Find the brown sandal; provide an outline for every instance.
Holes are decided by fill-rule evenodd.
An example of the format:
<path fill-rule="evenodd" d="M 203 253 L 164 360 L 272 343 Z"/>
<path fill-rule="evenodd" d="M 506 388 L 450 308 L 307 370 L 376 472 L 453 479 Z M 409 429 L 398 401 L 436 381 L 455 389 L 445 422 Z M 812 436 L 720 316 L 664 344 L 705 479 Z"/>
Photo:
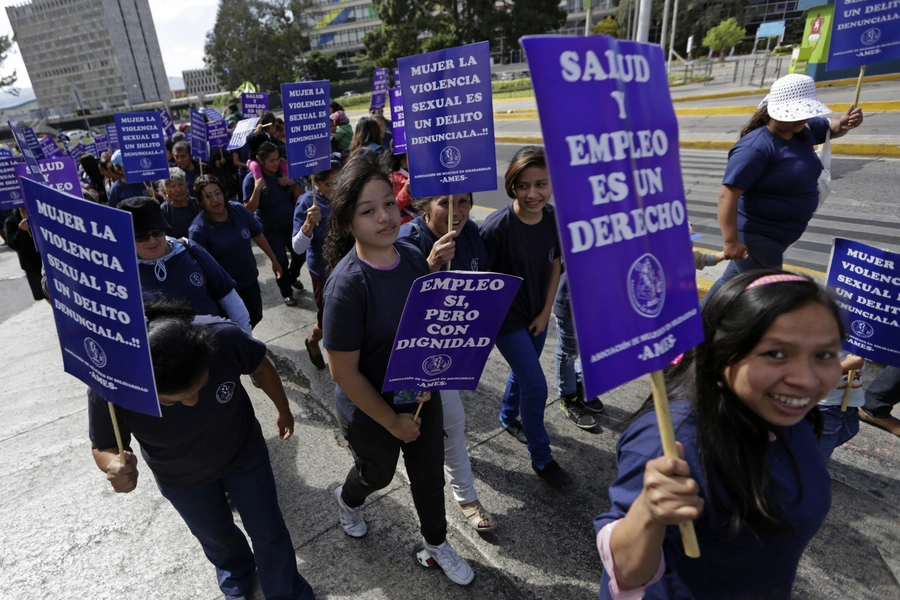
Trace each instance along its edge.
<path fill-rule="evenodd" d="M 463 514 L 471 526 L 478 532 L 487 532 L 496 529 L 498 525 L 497 521 L 478 501 L 475 505 L 467 508 L 460 506 Z M 483 526 L 481 524 L 486 521 L 492 523 L 491 525 Z"/>

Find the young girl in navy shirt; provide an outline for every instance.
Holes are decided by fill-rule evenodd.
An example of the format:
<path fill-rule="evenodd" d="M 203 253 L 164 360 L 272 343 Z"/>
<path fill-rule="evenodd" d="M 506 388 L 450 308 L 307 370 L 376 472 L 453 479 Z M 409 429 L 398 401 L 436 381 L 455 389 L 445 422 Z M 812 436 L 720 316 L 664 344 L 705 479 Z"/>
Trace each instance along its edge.
<path fill-rule="evenodd" d="M 324 343 L 331 372 L 336 384 L 334 392 L 338 421 L 355 461 L 343 484 L 334 490 L 341 524 L 347 536 L 362 537 L 368 532 L 361 510 L 367 496 L 390 485 L 402 449 L 425 549 L 453 582 L 465 586 L 475 577 L 470 565 L 446 542 L 443 460 L 443 416 L 439 392 L 381 392 L 395 336 L 412 282 L 431 271 L 418 248 L 397 241 L 401 215 L 392 191 L 388 173 L 380 168 L 376 154 L 357 154 L 342 170 L 331 201 L 330 231 L 324 252 L 332 268 L 324 290 Z M 419 420 L 413 416 L 419 403 L 423 403 Z M 442 244 L 455 237 L 455 232 L 442 237 Z"/>
<path fill-rule="evenodd" d="M 831 500 L 830 478 L 817 445 L 824 425 L 816 403 L 834 388 L 841 375 L 839 352 L 844 333 L 837 307 L 825 291 L 809 278 L 780 271 L 756 270 L 739 275 L 727 282 L 702 310 L 706 339 L 666 371 L 675 434 L 681 459 L 662 457 L 659 428 L 649 399 L 617 443 L 618 476 L 610 488 L 611 510 L 595 518 L 597 542 L 604 568 L 599 598 L 698 599 L 789 599 L 801 555 L 827 515 Z M 701 557 L 686 557 L 677 523 L 694 521 Z"/>
<path fill-rule="evenodd" d="M 501 425 L 519 441 L 528 445 L 534 471 L 552 487 L 563 487 L 571 483 L 571 478 L 553 458 L 548 434 L 544 425 L 544 414 L 548 390 L 540 360 L 561 272 L 561 260 L 554 208 L 548 204 L 552 194 L 543 146 L 525 146 L 515 154 L 505 175 L 506 192 L 513 202 L 508 206 L 491 214 L 482 225 L 481 234 L 493 263 L 493 271 L 522 277 L 523 281 L 503 322 L 495 344 L 511 368 L 499 415 Z"/>

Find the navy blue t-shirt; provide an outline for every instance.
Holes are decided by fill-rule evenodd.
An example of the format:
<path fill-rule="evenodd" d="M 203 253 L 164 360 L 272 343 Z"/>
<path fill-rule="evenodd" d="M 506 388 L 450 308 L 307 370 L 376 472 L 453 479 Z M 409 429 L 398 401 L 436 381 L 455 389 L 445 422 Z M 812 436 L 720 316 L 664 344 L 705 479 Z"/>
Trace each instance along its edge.
<path fill-rule="evenodd" d="M 171 229 L 168 233 L 171 237 L 178 238 L 188 237 L 189 233 L 189 228 L 194 219 L 200 212 L 200 208 L 195 199 L 189 196 L 187 205 L 183 207 L 175 207 L 168 200 L 161 205 L 161 209 L 166 220 L 170 224 Z"/>
<path fill-rule="evenodd" d="M 184 170 L 185 176 L 184 180 L 189 193 L 193 193 L 194 183 L 200 175 L 199 165 L 196 161 L 192 159 L 192 169 Z"/>
<path fill-rule="evenodd" d="M 258 271 L 251 240 L 262 233 L 262 226 L 241 203 L 228 202 L 229 214 L 227 221 L 219 222 L 213 221 L 204 213 L 197 215 L 190 227 L 190 240 L 205 249 L 234 280 L 236 289 L 243 289 L 257 281 Z"/>
<path fill-rule="evenodd" d="M 203 486 L 226 475 L 243 464 L 256 453 L 265 442 L 250 400 L 240 381 L 240 375 L 253 373 L 262 363 L 266 350 L 263 343 L 246 334 L 235 324 L 224 321 L 204 325 L 212 335 L 214 350 L 209 363 L 209 381 L 200 391 L 197 405 L 188 407 L 182 404 L 161 407 L 162 418 L 151 416 L 116 407 L 117 418 L 124 445 L 129 447 L 132 435 L 139 441 L 143 458 L 161 484 L 172 489 L 184 490 Z M 106 401 L 93 390 L 89 390 L 89 434 L 92 444 L 99 449 L 116 447 L 117 443 Z"/>
<path fill-rule="evenodd" d="M 452 270 L 471 271 L 491 271 L 491 258 L 480 236 L 478 227 L 470 218 L 465 224 L 460 234 L 456 239 L 455 254 L 451 262 Z M 401 227 L 399 237 L 407 240 L 418 247 L 427 256 L 438 239 L 425 223 L 423 215 L 417 218 Z"/>
<path fill-rule="evenodd" d="M 257 210 L 255 214 L 265 230 L 278 231 L 290 230 L 292 225 L 294 206 L 290 193 L 278 184 L 279 175 L 264 176 L 269 193 L 261 194 Z M 255 186 L 255 180 L 252 173 L 248 173 L 243 182 L 243 203 L 249 201 Z"/>
<path fill-rule="evenodd" d="M 329 351 L 349 352 L 360 351 L 358 369 L 377 391 L 381 391 L 394 341 L 408 294 L 414 281 L 430 272 L 425 258 L 418 249 L 403 241 L 393 244 L 401 256 L 399 265 L 390 270 L 382 270 L 371 267 L 359 259 L 355 247 L 335 266 L 326 283 L 323 296 L 324 304 L 323 322 L 324 346 Z M 355 425 L 373 426 L 377 423 L 356 407 L 340 386 L 336 384 L 334 394 L 335 402 L 343 417 Z M 393 404 L 394 392 L 385 392 L 381 397 L 398 412 L 414 412 L 417 407 L 415 403 Z"/>
<path fill-rule="evenodd" d="M 133 182 L 127 183 L 120 179 L 112 183 L 108 196 L 108 206 L 115 208 L 119 206 L 117 205 L 128 198 L 137 197 L 144 197 L 149 196 L 146 188 L 149 182 Z"/>
<path fill-rule="evenodd" d="M 221 311 L 217 301 L 230 293 L 235 287 L 234 281 L 228 274 L 205 249 L 196 244 L 191 244 L 190 252 L 175 238 L 166 238 L 173 250 L 170 254 L 156 261 L 138 261 L 141 289 L 145 298 L 165 297 L 166 299 L 187 301 L 196 314 L 219 316 Z"/>
<path fill-rule="evenodd" d="M 810 422 L 805 419 L 793 426 L 776 428 L 776 440 L 769 443 L 765 461 L 769 482 L 766 493 L 771 507 L 782 520 L 795 528 L 795 533 L 774 537 L 758 534 L 745 526 L 734 539 L 728 535 L 729 515 L 718 512 L 709 494 L 709 483 L 704 476 L 693 411 L 690 402 L 682 400 L 670 403 L 676 439 L 685 446 L 685 459 L 705 501 L 703 514 L 694 524 L 701 552 L 701 558 L 686 558 L 678 526 L 667 526 L 663 546 L 666 570 L 661 580 L 646 588 L 644 598 L 648 600 L 690 599 L 703 600 L 729 600 L 748 599 L 789 600 L 800 559 L 807 545 L 823 523 L 831 504 L 831 481 Z M 618 476 L 609 489 L 612 508 L 594 519 L 596 533 L 607 523 L 623 518 L 642 490 L 646 462 L 663 455 L 655 413 L 650 411 L 639 416 L 617 441 Z M 600 600 L 611 600 L 608 575 L 604 570 L 600 590 Z"/>
<path fill-rule="evenodd" d="M 533 226 L 523 223 L 514 212 L 513 203 L 489 215 L 481 227 L 481 236 L 487 250 L 493 261 L 492 271 L 522 277 L 523 281 L 513 301 L 500 330 L 500 334 L 507 334 L 527 327 L 544 309 L 554 260 L 562 256 L 556 228 L 555 208 L 551 205 L 544 205 L 542 220 Z"/>
<path fill-rule="evenodd" d="M 329 222 L 328 222 L 331 211 L 330 201 L 314 189 L 305 193 L 299 198 L 294 210 L 293 221 L 292 238 L 299 232 L 306 220 L 307 212 L 312 206 L 314 193 L 321 215 L 321 219 L 318 225 L 314 228 L 310 244 L 306 252 L 306 264 L 309 271 L 321 280 L 325 280 L 327 276 L 327 262 L 324 256 L 324 244 L 330 230 Z"/>
<path fill-rule="evenodd" d="M 745 191 L 738 201 L 738 230 L 764 235 L 778 240 L 786 245 L 794 242 L 802 235 L 818 206 L 818 178 L 822 170 L 821 162 L 815 153 L 814 145 L 824 143 L 830 120 L 823 118 L 813 118 L 804 129 L 806 140 L 794 135 L 789 141 L 777 136 L 766 127 L 761 127 L 742 137 L 729 152 L 729 157 L 722 183 Z"/>

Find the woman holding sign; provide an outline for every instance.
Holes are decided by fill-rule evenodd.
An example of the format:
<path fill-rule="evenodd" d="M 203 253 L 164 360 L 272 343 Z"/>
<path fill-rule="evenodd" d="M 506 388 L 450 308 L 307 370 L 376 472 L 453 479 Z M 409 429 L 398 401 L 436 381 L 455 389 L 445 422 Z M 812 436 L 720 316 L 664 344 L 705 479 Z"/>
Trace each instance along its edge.
<path fill-rule="evenodd" d="M 382 170 L 374 153 L 353 158 L 342 170 L 332 197 L 329 235 L 324 252 L 332 269 L 324 288 L 324 344 L 336 385 L 334 394 L 339 424 L 356 462 L 341 485 L 335 491 L 341 525 L 348 536 L 361 537 L 368 533 L 362 510 L 366 497 L 391 483 L 402 450 L 426 551 L 454 583 L 468 585 L 475 573 L 448 543 L 443 488 L 443 413 L 438 392 L 423 391 L 381 392 L 396 332 L 413 281 L 431 271 L 420 249 L 397 240 L 401 215 L 392 191 L 389 175 Z M 442 244 L 450 243 L 456 235 L 453 231 L 440 239 Z M 420 419 L 413 415 L 421 403 Z M 430 401 L 432 395 L 438 396 L 437 402 Z"/>
<path fill-rule="evenodd" d="M 511 367 L 499 414 L 501 425 L 520 442 L 527 444 L 535 473 L 553 487 L 565 487 L 571 483 L 571 478 L 554 459 L 551 452 L 549 436 L 544 425 L 544 412 L 549 391 L 540 360 L 561 273 L 561 253 L 557 233 L 555 210 L 548 204 L 552 195 L 544 148 L 539 146 L 525 146 L 516 152 L 505 175 L 506 192 L 513 202 L 505 208 L 492 213 L 482 225 L 481 236 L 494 263 L 492 270 L 524 278 L 501 329 L 495 345 Z"/>
<path fill-rule="evenodd" d="M 852 105 L 840 119 L 820 118 L 833 112 L 817 98 L 814 79 L 805 75 L 791 74 L 777 80 L 755 114 L 741 131 L 741 138 L 729 152 L 729 158 L 719 195 L 718 218 L 724 241 L 724 256 L 731 261 L 725 272 L 706 296 L 705 303 L 722 284 L 738 274 L 753 269 L 782 267 L 784 254 L 788 247 L 800 238 L 821 202 L 817 183 L 824 167 L 815 152 L 814 145 L 826 143 L 827 136 L 835 140 L 863 123 L 863 115 L 860 109 Z"/>
<path fill-rule="evenodd" d="M 817 444 L 824 425 L 816 403 L 832 390 L 842 375 L 839 354 L 844 333 L 837 307 L 826 291 L 809 278 L 781 271 L 757 270 L 739 275 L 727 283 L 702 311 L 706 338 L 666 372 L 680 459 L 662 457 L 660 435 L 651 399 L 641 408 L 617 443 L 618 476 L 610 488 L 611 510 L 595 518 L 597 542 L 604 568 L 599 598 L 642 597 L 649 599 L 691 598 L 788 600 L 802 553 L 825 519 L 831 503 L 830 478 Z M 688 559 L 685 554 L 677 524 L 693 520 L 702 556 Z"/>

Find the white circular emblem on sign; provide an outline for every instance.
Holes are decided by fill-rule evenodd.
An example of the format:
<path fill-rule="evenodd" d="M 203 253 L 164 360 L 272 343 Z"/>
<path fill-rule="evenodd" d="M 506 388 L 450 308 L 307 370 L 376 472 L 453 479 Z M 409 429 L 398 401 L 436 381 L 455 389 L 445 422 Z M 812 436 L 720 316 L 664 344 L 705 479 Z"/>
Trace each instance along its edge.
<path fill-rule="evenodd" d="M 20 193 L 17 191 L 14 190 L 10 192 L 10 197 L 15 200 L 18 200 L 20 197 Z"/>
<path fill-rule="evenodd" d="M 189 279 L 192 284 L 199 287 L 204 285 L 204 279 L 202 274 L 198 272 L 195 272 L 190 275 Z"/>
<path fill-rule="evenodd" d="M 881 32 L 879 28 L 870 28 L 863 33 L 860 39 L 861 43 L 865 45 L 872 45 L 878 42 L 881 36 Z"/>
<path fill-rule="evenodd" d="M 102 368 L 106 366 L 107 362 L 107 358 L 105 353 L 101 346 L 93 339 L 87 336 L 84 340 L 84 347 L 88 357 L 95 366 Z"/>
<path fill-rule="evenodd" d="M 851 329 L 853 333 L 862 338 L 867 338 L 871 337 L 875 333 L 874 328 L 868 323 L 864 321 L 860 320 L 856 320 L 851 323 Z"/>
<path fill-rule="evenodd" d="M 140 161 L 140 166 L 144 169 L 150 169 L 152 165 L 151 159 L 147 158 L 142 158 Z"/>
<path fill-rule="evenodd" d="M 308 144 L 305 148 L 305 153 L 307 157 L 308 158 L 313 158 L 316 154 L 316 148 L 314 144 Z"/>
<path fill-rule="evenodd" d="M 634 262 L 629 270 L 626 283 L 629 297 L 632 306 L 638 314 L 650 318 L 658 316 L 664 307 L 666 288 L 665 275 L 659 262 L 653 254 L 645 253 Z"/>
<path fill-rule="evenodd" d="M 232 399 L 236 385 L 234 382 L 226 382 L 219 386 L 216 392 L 216 398 L 218 402 L 224 404 L 228 402 Z"/>
<path fill-rule="evenodd" d="M 455 146 L 448 146 L 441 151 L 439 158 L 442 165 L 446 168 L 454 168 L 460 164 L 462 156 L 460 151 Z"/>
<path fill-rule="evenodd" d="M 452 364 L 452 360 L 448 355 L 442 354 L 430 356 L 422 362 L 422 368 L 425 373 L 431 376 L 440 374 L 446 371 Z"/>

